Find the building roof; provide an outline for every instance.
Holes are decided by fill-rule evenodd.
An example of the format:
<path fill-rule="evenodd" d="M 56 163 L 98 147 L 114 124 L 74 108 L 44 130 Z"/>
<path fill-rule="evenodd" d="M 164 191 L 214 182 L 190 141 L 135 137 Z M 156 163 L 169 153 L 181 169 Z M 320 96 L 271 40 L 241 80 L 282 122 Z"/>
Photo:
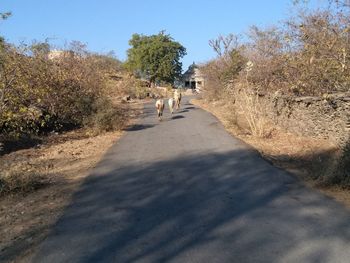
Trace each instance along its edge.
<path fill-rule="evenodd" d="M 203 78 L 203 76 L 200 71 L 199 67 L 193 62 L 194 63 L 190 65 L 187 71 L 183 74 L 183 78 L 184 80 L 186 79 L 199 78 Z"/>

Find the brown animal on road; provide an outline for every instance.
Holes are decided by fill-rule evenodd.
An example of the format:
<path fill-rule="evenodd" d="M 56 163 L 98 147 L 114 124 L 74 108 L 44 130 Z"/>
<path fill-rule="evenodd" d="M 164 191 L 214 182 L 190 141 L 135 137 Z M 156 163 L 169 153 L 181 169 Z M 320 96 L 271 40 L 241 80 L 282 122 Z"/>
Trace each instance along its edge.
<path fill-rule="evenodd" d="M 181 92 L 178 92 L 178 90 L 175 90 L 174 97 L 175 101 L 176 109 L 179 109 L 180 107 L 181 100 L 182 96 Z"/>
<path fill-rule="evenodd" d="M 170 111 L 172 115 L 174 110 L 175 104 L 175 99 L 174 98 L 171 98 L 168 100 L 169 108 Z"/>
<path fill-rule="evenodd" d="M 162 99 L 158 99 L 156 102 L 155 107 L 156 105 L 158 115 L 158 119 L 161 120 L 162 120 L 163 113 L 164 109 L 164 100 Z"/>

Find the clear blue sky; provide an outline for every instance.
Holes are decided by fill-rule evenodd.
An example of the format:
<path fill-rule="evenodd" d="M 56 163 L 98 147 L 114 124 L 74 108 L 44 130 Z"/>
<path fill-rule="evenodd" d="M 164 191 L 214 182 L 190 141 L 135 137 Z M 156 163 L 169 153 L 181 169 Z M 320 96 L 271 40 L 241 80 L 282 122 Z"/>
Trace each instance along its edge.
<path fill-rule="evenodd" d="M 237 33 L 245 33 L 250 25 L 267 26 L 278 23 L 289 15 L 292 5 L 290 0 L 168 0 L 50 0 L 1 0 L 0 12 L 10 11 L 14 14 L 10 19 L 0 22 L 0 34 L 4 36 L 7 41 L 18 44 L 22 41 L 29 43 L 35 39 L 40 41 L 50 38 L 53 44 L 60 46 L 72 40 L 78 40 L 88 45 L 88 49 L 92 51 L 106 53 L 113 50 L 119 59 L 125 60 L 128 47 L 128 41 L 133 33 L 155 34 L 162 30 L 166 30 L 174 39 L 186 47 L 188 55 L 183 59 L 184 69 L 194 61 L 197 63 L 206 61 L 215 56 L 208 44 L 209 40 L 215 38 L 220 34 Z"/>

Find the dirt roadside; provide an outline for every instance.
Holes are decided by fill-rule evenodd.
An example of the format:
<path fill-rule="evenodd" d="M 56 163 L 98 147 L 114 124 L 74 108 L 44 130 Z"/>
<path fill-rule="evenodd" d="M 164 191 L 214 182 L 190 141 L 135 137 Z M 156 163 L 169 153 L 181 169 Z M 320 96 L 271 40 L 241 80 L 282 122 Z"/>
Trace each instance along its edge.
<path fill-rule="evenodd" d="M 0 262 L 28 262 L 34 253 L 37 246 L 47 235 L 52 225 L 56 222 L 63 210 L 70 202 L 72 195 L 89 174 L 90 169 L 94 167 L 111 145 L 112 145 L 123 135 L 123 131 L 108 132 L 97 136 L 86 136 L 87 131 L 79 130 L 58 135 L 50 136 L 46 142 L 38 147 L 17 151 L 0 157 L 0 165 L 1 169 L 9 169 L 24 162 L 37 169 L 44 170 L 47 181 L 47 185 L 33 192 L 25 194 L 16 194 L 0 198 Z M 143 108 L 143 102 L 130 102 L 129 125 L 135 123 Z"/>
<path fill-rule="evenodd" d="M 330 197 L 342 203 L 350 209 L 350 191 L 336 186 L 326 187 L 319 184 L 309 176 L 311 170 L 327 159 L 327 153 L 333 153 L 337 147 L 326 140 L 299 136 L 280 130 L 275 129 L 268 138 L 258 138 L 253 136 L 241 129 L 235 124 L 230 122 L 228 116 L 230 114 L 226 104 L 218 102 L 207 102 L 203 99 L 192 99 L 190 102 L 211 113 L 219 119 L 229 133 L 247 143 L 259 151 L 263 158 L 272 163 L 273 165 L 283 169 L 300 179 L 308 186 L 318 190 Z"/>

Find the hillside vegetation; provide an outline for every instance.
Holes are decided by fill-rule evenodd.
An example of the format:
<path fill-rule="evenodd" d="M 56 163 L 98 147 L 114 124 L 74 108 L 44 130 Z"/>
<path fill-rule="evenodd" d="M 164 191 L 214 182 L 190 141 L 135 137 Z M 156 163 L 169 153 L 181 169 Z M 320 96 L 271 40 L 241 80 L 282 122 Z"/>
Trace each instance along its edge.
<path fill-rule="evenodd" d="M 202 65 L 201 68 L 207 79 L 203 96 L 208 101 L 228 106 L 224 110 L 231 112 L 225 117 L 229 123 L 239 125 L 239 117 L 244 119 L 242 129 L 249 134 L 258 138 L 272 138 L 278 124 L 271 116 L 271 105 L 278 109 L 279 98 L 284 98 L 280 113 L 277 109 L 277 116 L 285 114 L 289 117 L 292 112 L 292 101 L 305 101 L 305 110 L 314 100 L 325 100 L 321 104 L 333 111 L 338 117 L 341 108 L 343 116 L 347 106 L 337 104 L 330 98 L 339 97 L 350 97 L 350 25 L 349 6 L 339 1 L 330 1 L 328 8 L 316 10 L 298 9 L 295 15 L 278 26 L 273 26 L 263 29 L 253 25 L 245 37 L 246 41 L 242 41 L 242 36 L 233 35 L 221 36 L 209 42 L 217 54 L 216 58 Z M 349 143 L 343 140 L 339 151 L 333 154 L 322 163 L 318 163 L 319 169 L 313 170 L 311 177 L 324 184 L 335 184 L 348 187 L 350 183 L 350 176 L 348 168 L 349 158 Z M 346 130 L 342 132 L 346 138 Z M 313 163 L 317 158 L 311 158 Z M 266 103 L 267 97 L 270 101 Z"/>
<path fill-rule="evenodd" d="M 107 77 L 120 68 L 120 62 L 112 57 L 89 53 L 81 43 L 73 42 L 67 50 L 63 51 L 56 57 L 50 58 L 50 46 L 46 43 L 40 43 L 29 46 L 16 47 L 5 43 L 0 47 L 1 62 L 0 67 L 0 137 L 5 138 L 16 138 L 53 131 L 59 131 L 87 125 L 93 122 L 92 117 L 103 113 L 105 117 L 112 118 L 119 116 L 118 109 L 111 110 L 112 106 L 105 93 Z"/>
<path fill-rule="evenodd" d="M 128 103 L 122 103 L 122 97 L 126 95 L 135 98 L 145 98 L 147 89 L 140 82 L 123 69 L 121 62 L 112 55 L 103 55 L 89 52 L 81 42 L 73 42 L 64 50 L 55 50 L 46 42 L 17 46 L 1 41 L 0 48 L 0 156 L 11 151 L 36 145 L 46 140 L 45 137 L 83 128 L 84 132 L 87 136 L 97 135 L 109 131 L 121 129 L 126 125 L 131 113 Z M 11 169 L 0 169 L 0 195 L 13 192 L 22 192 L 34 189 L 42 183 L 42 172 L 27 169 L 27 165 L 12 163 Z"/>

